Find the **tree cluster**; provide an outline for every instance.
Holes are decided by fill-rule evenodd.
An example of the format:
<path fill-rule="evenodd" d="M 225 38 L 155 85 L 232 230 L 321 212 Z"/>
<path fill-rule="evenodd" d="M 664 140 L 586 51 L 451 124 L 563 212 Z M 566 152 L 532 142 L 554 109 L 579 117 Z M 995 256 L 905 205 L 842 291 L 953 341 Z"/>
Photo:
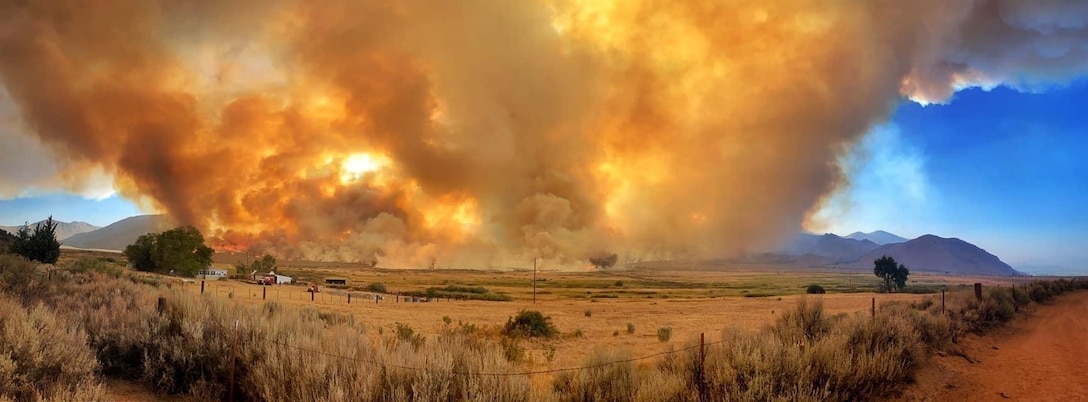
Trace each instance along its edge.
<path fill-rule="evenodd" d="M 203 236 L 197 229 L 191 226 L 183 226 L 160 233 L 151 233 L 140 236 L 135 243 L 126 247 L 124 253 L 135 269 L 143 271 L 166 273 L 174 272 L 185 276 L 194 276 L 202 269 L 211 264 L 214 250 L 205 245 Z"/>
<path fill-rule="evenodd" d="M 272 271 L 276 268 L 277 262 L 275 258 L 268 254 L 267 254 L 251 262 L 248 267 L 243 263 L 239 262 L 235 266 L 237 274 L 247 274 L 250 272 L 255 271 L 259 273 L 264 273 Z"/>
<path fill-rule="evenodd" d="M 36 261 L 47 264 L 52 264 L 56 262 L 60 255 L 60 244 L 56 237 L 55 233 L 58 223 L 53 221 L 52 215 L 44 221 L 37 223 L 31 231 L 29 224 L 24 224 L 15 235 L 14 241 L 10 246 L 10 251 L 29 260 Z"/>
<path fill-rule="evenodd" d="M 904 288 L 910 272 L 906 266 L 898 263 L 890 256 L 884 256 L 874 261 L 874 274 L 882 280 L 879 286 L 880 292 L 894 292 Z"/>

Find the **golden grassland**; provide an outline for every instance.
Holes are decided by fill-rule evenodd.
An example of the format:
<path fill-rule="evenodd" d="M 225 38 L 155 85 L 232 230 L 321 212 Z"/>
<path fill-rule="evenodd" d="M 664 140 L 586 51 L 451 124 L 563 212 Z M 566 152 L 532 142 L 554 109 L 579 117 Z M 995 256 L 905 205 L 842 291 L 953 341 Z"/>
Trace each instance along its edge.
<path fill-rule="evenodd" d="M 875 294 L 878 280 L 871 272 L 841 269 L 780 267 L 750 264 L 700 263 L 648 264 L 654 266 L 621 269 L 568 271 L 538 269 L 535 303 L 533 293 L 533 273 L 531 269 L 466 270 L 462 269 L 386 269 L 365 267 L 359 264 L 316 262 L 283 262 L 277 272 L 295 277 L 297 285 L 263 287 L 246 280 L 206 281 L 205 294 L 217 297 L 231 296 L 244 303 L 260 303 L 265 299 L 293 306 L 308 306 L 353 316 L 368 323 L 371 336 L 381 336 L 376 330 L 391 331 L 400 322 L 432 336 L 459 322 L 495 329 L 522 309 L 539 310 L 550 317 L 562 333 L 559 338 L 527 345 L 528 361 L 535 370 L 577 365 L 586 351 L 597 347 L 624 348 L 650 354 L 664 351 L 672 344 L 657 340 L 657 330 L 668 326 L 674 339 L 687 340 L 703 334 L 717 337 L 724 329 L 758 330 L 795 306 L 809 284 L 819 284 L 830 293 L 819 296 L 828 314 L 868 312 L 873 302 L 916 301 L 924 296 L 919 294 Z M 397 302 L 396 294 L 447 286 L 484 287 L 491 293 L 511 296 L 511 302 L 436 299 L 427 303 Z M 928 293 L 981 281 L 987 286 L 1004 286 L 1028 282 L 1030 278 L 1000 277 L 970 277 L 917 273 L 910 278 L 909 287 Z M 323 284 L 325 278 L 345 278 L 349 284 L 342 288 L 325 288 L 312 299 L 304 284 Z M 376 304 L 366 286 L 380 282 L 388 289 L 384 299 Z M 245 261 L 238 255 L 220 256 L 225 263 Z M 193 282 L 183 288 L 199 294 L 199 283 Z M 347 293 L 353 294 L 350 306 L 347 302 Z M 632 324 L 636 331 L 628 333 L 628 324 Z"/>
<path fill-rule="evenodd" d="M 301 278 L 349 277 L 349 286 L 364 287 L 374 280 L 386 283 L 389 291 L 422 291 L 431 286 L 486 286 L 491 292 L 509 294 L 513 301 L 442 301 L 426 303 L 396 303 L 391 296 L 376 304 L 360 290 L 327 289 L 311 298 L 302 286 L 261 287 L 238 281 L 207 282 L 202 296 L 199 282 L 125 270 L 117 255 L 66 252 L 56 271 L 48 272 L 10 256 L 0 256 L 1 301 L 14 307 L 0 321 L 0 350 L 22 350 L 0 365 L 10 379 L 0 400 L 102 400 L 99 375 L 142 381 L 165 393 L 193 395 L 199 399 L 223 399 L 231 392 L 249 400 L 698 400 L 857 400 L 895 393 L 934 349 L 955 353 L 954 339 L 967 331 L 980 331 L 1009 319 L 1021 307 L 1088 284 L 1084 281 L 1035 282 L 1014 287 L 993 285 L 1024 278 L 980 278 L 989 285 L 981 302 L 960 285 L 981 279 L 917 275 L 917 288 L 949 286 L 947 311 L 940 311 L 939 297 L 909 294 L 834 293 L 836 288 L 858 291 L 868 279 L 859 273 L 826 271 L 790 271 L 766 267 L 542 273 L 552 290 L 532 304 L 530 271 L 396 271 L 324 265 L 286 268 Z M 523 309 L 536 309 L 550 316 L 560 335 L 539 340 L 510 335 L 501 330 L 508 318 Z M 98 365 L 78 365 L 60 381 L 43 381 L 57 376 L 63 359 L 86 360 L 93 355 Z M 825 286 L 832 294 L 804 297 L 798 294 L 810 282 Z M 11 325 L 37 316 L 39 334 Z M 703 360 L 696 342 L 702 332 L 708 342 Z M 875 317 L 867 312 L 874 297 L 879 301 Z M 613 362 L 661 353 L 652 359 Z M 349 290 L 356 296 L 349 306 L 345 296 Z M 578 366 L 592 367 L 568 371 L 550 371 Z M 27 350 L 13 345 L 40 345 Z M 269 300 L 259 299 L 266 288 Z"/>

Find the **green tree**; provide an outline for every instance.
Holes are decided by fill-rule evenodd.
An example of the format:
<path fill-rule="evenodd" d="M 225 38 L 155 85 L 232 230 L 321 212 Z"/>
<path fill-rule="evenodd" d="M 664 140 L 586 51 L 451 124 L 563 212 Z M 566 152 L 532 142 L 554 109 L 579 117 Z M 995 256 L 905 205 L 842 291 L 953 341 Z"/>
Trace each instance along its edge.
<path fill-rule="evenodd" d="M 214 250 L 204 244 L 204 238 L 198 230 L 191 226 L 183 226 L 160 233 L 153 233 L 140 236 L 135 243 L 126 247 L 125 254 L 136 269 L 164 273 L 171 271 L 187 276 L 194 276 L 203 268 L 211 264 Z"/>
<path fill-rule="evenodd" d="M 910 272 L 908 268 L 902 264 L 897 263 L 892 257 L 886 255 L 874 261 L 874 274 L 882 280 L 879 290 L 882 292 L 894 292 L 904 288 Z"/>
<path fill-rule="evenodd" d="M 134 268 L 141 271 L 156 271 L 156 266 L 152 254 L 158 234 L 154 233 L 150 233 L 139 236 L 135 243 L 129 245 L 125 248 L 124 253 Z"/>
<path fill-rule="evenodd" d="M 264 256 L 258 259 L 254 260 L 251 264 L 251 269 L 260 272 L 268 272 L 274 270 L 276 267 L 277 262 L 275 258 L 269 254 L 265 254 Z"/>
<path fill-rule="evenodd" d="M 53 221 L 52 215 L 44 221 L 37 223 L 32 232 L 28 224 L 24 224 L 17 232 L 15 241 L 10 245 L 10 251 L 29 260 L 36 261 L 47 264 L 53 264 L 58 260 L 60 253 L 60 244 L 56 237 L 55 231 L 57 227 L 58 223 Z"/>

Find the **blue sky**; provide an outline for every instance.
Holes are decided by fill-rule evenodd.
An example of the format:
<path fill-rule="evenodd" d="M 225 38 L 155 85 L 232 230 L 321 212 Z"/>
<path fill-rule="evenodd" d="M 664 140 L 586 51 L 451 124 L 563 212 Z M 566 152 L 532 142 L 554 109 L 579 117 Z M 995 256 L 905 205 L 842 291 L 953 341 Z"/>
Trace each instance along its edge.
<path fill-rule="evenodd" d="M 101 199 L 90 199 L 79 195 L 63 194 L 51 194 L 41 196 L 21 198 L 0 201 L 0 225 L 7 226 L 21 225 L 25 222 L 35 222 L 51 215 L 57 220 L 68 222 L 77 221 L 83 221 L 98 226 L 104 226 L 124 218 L 142 214 L 138 207 L 133 203 L 116 195 Z"/>
<path fill-rule="evenodd" d="M 1088 204 L 1088 87 L 1088 82 L 1081 80 L 1067 86 L 1030 94 L 1003 87 L 990 90 L 968 89 L 959 92 L 945 104 L 921 105 L 904 99 L 888 122 L 874 128 L 842 161 L 851 181 L 821 212 L 817 230 L 845 234 L 855 231 L 887 230 L 909 238 L 929 233 L 947 237 L 958 237 L 987 249 L 1015 267 L 1033 273 L 1088 273 L 1088 268 L 1079 262 L 1088 260 L 1088 217 L 1081 207 Z M 41 219 L 50 214 L 63 221 L 81 220 L 101 226 L 142 212 L 132 203 L 116 196 L 98 200 L 67 194 L 50 194 L 0 201 L 0 224 L 11 225 Z"/>
<path fill-rule="evenodd" d="M 931 233 L 947 237 L 960 237 L 990 251 L 1017 268 L 1034 273 L 1088 273 L 1088 268 L 1079 262 L 1088 260 L 1088 216 L 1081 207 L 1088 205 L 1088 132 L 1088 83 L 1082 80 L 1062 88 L 1052 88 L 1042 93 L 1024 93 L 1001 86 L 992 90 L 970 89 L 959 92 L 946 104 L 924 106 L 904 100 L 888 123 L 873 129 L 851 156 L 843 159 L 852 180 L 848 189 L 834 200 L 825 215 L 826 230 L 837 232 L 884 229 L 908 237 Z"/>

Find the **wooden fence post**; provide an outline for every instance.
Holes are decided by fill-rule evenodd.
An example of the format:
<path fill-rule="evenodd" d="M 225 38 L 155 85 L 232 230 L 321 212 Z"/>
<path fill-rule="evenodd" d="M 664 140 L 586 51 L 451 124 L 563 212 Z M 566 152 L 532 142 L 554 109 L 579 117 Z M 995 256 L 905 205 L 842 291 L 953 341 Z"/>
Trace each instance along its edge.
<path fill-rule="evenodd" d="M 201 282 L 201 289 L 200 293 L 203 294 L 204 294 L 205 286 L 205 282 L 203 279 Z"/>
<path fill-rule="evenodd" d="M 267 287 L 262 287 L 262 300 L 266 300 L 267 296 Z"/>
<path fill-rule="evenodd" d="M 941 291 L 941 311 L 942 315 L 945 314 L 945 291 L 943 288 Z"/>
<path fill-rule="evenodd" d="M 231 362 L 229 399 L 231 401 L 235 401 L 234 397 L 235 371 L 236 354 L 238 335 L 238 320 L 235 320 L 234 330 L 234 334 L 231 355 Z"/>
<path fill-rule="evenodd" d="M 709 400 L 708 395 L 705 374 L 705 334 L 700 332 L 699 365 L 696 378 L 699 397 L 700 402 L 705 402 Z"/>
<path fill-rule="evenodd" d="M 871 311 L 871 317 L 875 317 L 875 297 L 872 298 Z"/>
<path fill-rule="evenodd" d="M 981 302 L 982 300 L 982 284 L 980 283 L 974 283 L 974 288 L 977 301 Z"/>

